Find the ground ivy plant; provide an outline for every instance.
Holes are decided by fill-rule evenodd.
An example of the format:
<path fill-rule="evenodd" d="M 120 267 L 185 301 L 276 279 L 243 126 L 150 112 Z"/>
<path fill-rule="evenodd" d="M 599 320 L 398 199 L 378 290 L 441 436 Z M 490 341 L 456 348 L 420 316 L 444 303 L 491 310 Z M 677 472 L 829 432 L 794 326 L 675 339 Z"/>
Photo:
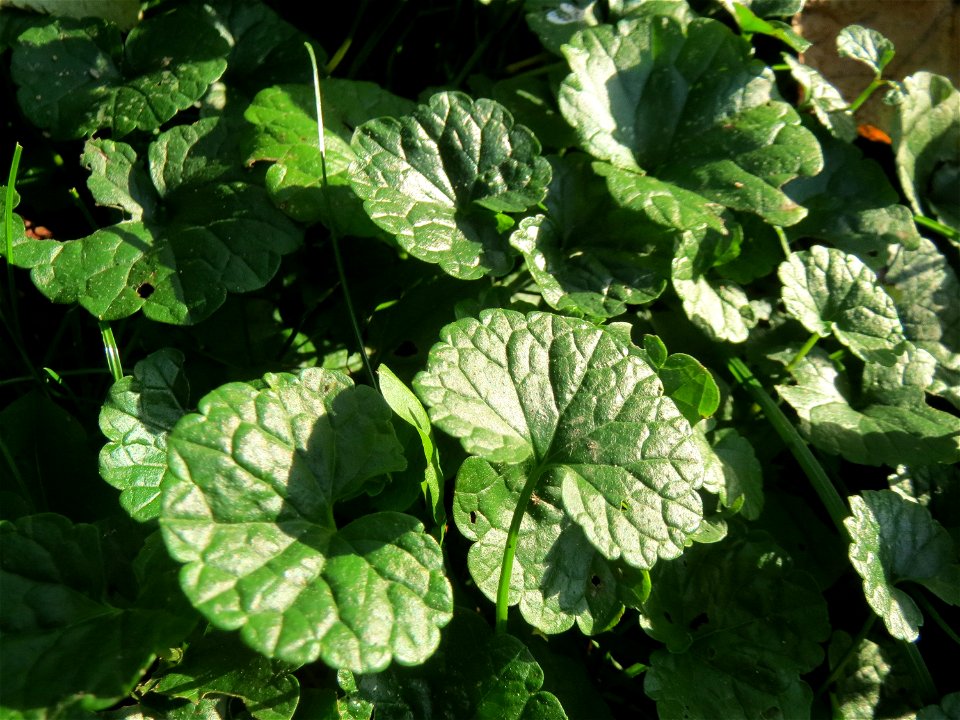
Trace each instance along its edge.
<path fill-rule="evenodd" d="M 306 9 L 268 0 L 116 0 L 113 8 L 82 0 L 0 2 L 7 181 L 0 189 L 0 323 L 0 717 L 12 720 L 369 720 L 373 718 L 955 718 L 960 707 L 955 610 L 960 600 L 960 93 L 949 78 L 925 72 L 889 77 L 894 45 L 869 27 L 847 27 L 835 49 L 873 74 L 851 103 L 799 55 L 811 44 L 789 26 L 804 0 L 661 0 L 362 3 L 315 18 Z M 889 144 L 858 137 L 859 109 L 871 94 L 884 97 Z"/>

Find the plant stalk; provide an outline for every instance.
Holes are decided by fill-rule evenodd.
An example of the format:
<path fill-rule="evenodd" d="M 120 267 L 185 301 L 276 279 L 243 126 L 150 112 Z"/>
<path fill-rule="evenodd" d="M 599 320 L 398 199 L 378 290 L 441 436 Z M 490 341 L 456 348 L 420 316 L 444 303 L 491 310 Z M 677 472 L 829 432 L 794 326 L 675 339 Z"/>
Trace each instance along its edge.
<path fill-rule="evenodd" d="M 496 633 L 501 634 L 506 633 L 508 615 L 510 583 L 520 528 L 524 516 L 534 490 L 545 468 L 539 468 L 529 475 L 522 489 L 513 514 L 506 541 L 497 592 L 495 613 L 496 621 Z"/>
<path fill-rule="evenodd" d="M 22 152 L 22 146 L 16 142 L 8 177 L 5 195 L 4 218 L 6 269 L 11 311 L 11 322 L 14 335 L 19 340 L 20 332 L 16 292 L 14 282 L 14 276 L 12 260 L 13 248 L 12 227 L 13 199 L 19 164 Z"/>
<path fill-rule="evenodd" d="M 115 382 L 121 380 L 124 376 L 119 350 L 116 343 L 112 328 L 108 322 L 102 320 L 98 322 L 104 346 L 107 364 Z"/>
<path fill-rule="evenodd" d="M 786 366 L 787 373 L 791 373 L 809 352 L 814 348 L 820 337 L 817 333 L 813 333 Z"/>
<path fill-rule="evenodd" d="M 908 642 L 904 641 L 903 644 L 913 677 L 917 684 L 922 699 L 925 704 L 933 704 L 939 701 L 939 695 L 928 668 L 921 655 L 915 642 Z"/>
<path fill-rule="evenodd" d="M 791 452 L 807 476 L 835 525 L 845 540 L 849 544 L 850 538 L 843 521 L 849 514 L 847 507 L 826 473 L 794 426 L 763 387 L 745 363 L 737 357 L 733 357 L 728 360 L 728 369 L 738 383 L 748 391 L 763 410 L 768 420 Z"/>
<path fill-rule="evenodd" d="M 940 628 L 955 644 L 960 645 L 960 636 L 948 625 L 944 619 L 928 599 L 922 590 L 917 591 L 910 596 L 917 600 L 922 607 L 925 615 L 929 615 Z"/>
<path fill-rule="evenodd" d="M 914 220 L 916 224 L 933 231 L 949 239 L 956 241 L 960 241 L 960 231 L 925 216 L 921 215 L 914 215 Z"/>

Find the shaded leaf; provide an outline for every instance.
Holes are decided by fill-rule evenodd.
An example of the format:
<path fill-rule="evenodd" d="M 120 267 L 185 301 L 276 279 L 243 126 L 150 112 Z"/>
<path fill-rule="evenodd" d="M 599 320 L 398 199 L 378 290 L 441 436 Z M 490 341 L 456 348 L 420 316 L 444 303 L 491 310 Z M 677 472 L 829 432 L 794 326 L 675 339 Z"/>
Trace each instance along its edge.
<path fill-rule="evenodd" d="M 405 465 L 390 419 L 391 412 L 379 394 L 367 387 L 355 387 L 342 373 L 308 368 L 297 374 L 266 374 L 262 390 L 240 382 L 223 386 L 201 399 L 198 413 L 181 418 L 168 440 L 168 471 L 162 483 L 163 501 L 161 525 L 170 554 L 184 564 L 180 582 L 194 605 L 220 629 L 240 629 L 242 638 L 260 653 L 299 665 L 319 658 L 333 667 L 371 673 L 385 668 L 393 658 L 405 664 L 423 662 L 435 649 L 452 609 L 451 589 L 443 574 L 441 550 L 415 518 L 397 513 L 374 513 L 337 528 L 333 511 L 335 502 L 381 487 L 376 477 Z"/>
<path fill-rule="evenodd" d="M 662 180 L 673 183 L 731 208 L 757 213 L 773 224 L 791 225 L 807 214 L 777 188 L 797 175 L 813 175 L 823 164 L 815 138 L 801 126 L 799 117 L 789 105 L 774 99 L 772 79 L 760 63 L 751 59 L 747 44 L 715 20 L 698 19 L 684 28 L 667 17 L 656 17 L 587 29 L 577 34 L 563 50 L 573 72 L 560 88 L 560 110 L 577 131 L 583 146 L 591 155 L 623 168 L 642 168 Z"/>
<path fill-rule="evenodd" d="M 783 57 L 794 79 L 804 90 L 803 104 L 813 110 L 820 123 L 835 137 L 847 143 L 852 142 L 857 136 L 856 122 L 846 101 L 835 87 L 817 70 L 800 62 L 791 55 L 785 53 Z"/>
<path fill-rule="evenodd" d="M 102 0 L 5 0 L 3 4 L 40 13 L 44 13 L 56 16 L 76 18 L 95 17 L 112 22 L 122 30 L 129 30 L 138 22 L 141 10 L 139 0 L 111 0 L 107 3 Z"/>
<path fill-rule="evenodd" d="M 423 261 L 439 264 L 442 270 L 460 279 L 475 279 L 487 274 L 502 275 L 512 267 L 512 254 L 506 240 L 498 235 L 496 213 L 522 212 L 542 200 L 550 176 L 550 166 L 540 155 L 540 144 L 528 129 L 515 124 L 509 113 L 497 103 L 483 99 L 475 101 L 460 93 L 439 93 L 409 116 L 377 119 L 356 128 L 351 145 L 358 158 L 349 170 L 352 188 L 364 201 L 365 208 L 373 222 L 395 237 L 403 249 Z"/>
<path fill-rule="evenodd" d="M 157 201 L 156 192 L 142 166 L 136 165 L 137 154 L 132 147 L 124 143 L 100 138 L 87 141 L 80 162 L 92 173 L 87 180 L 87 185 L 98 205 L 118 208 L 126 213 L 132 221 L 142 220 L 144 216 L 152 214 Z"/>
<path fill-rule="evenodd" d="M 722 505 L 740 514 L 750 520 L 756 520 L 760 515 L 764 505 L 763 483 L 761 466 L 749 441 L 732 428 L 723 428 L 712 433 L 709 442 L 704 438 L 705 449 L 702 445 L 701 450 L 707 465 L 704 483 L 704 490 L 717 494 Z"/>
<path fill-rule="evenodd" d="M 864 593 L 869 604 L 882 619 L 893 637 L 912 642 L 919 637 L 918 627 L 923 623 L 922 615 L 911 597 L 895 585 L 908 579 L 926 585 L 949 604 L 960 605 L 960 586 L 955 583 L 960 574 L 957 553 L 950 535 L 933 519 L 927 509 L 889 490 L 877 491 L 864 490 L 861 495 L 848 498 L 854 515 L 844 521 L 852 540 L 849 552 L 851 562 L 863 581 Z M 950 577 L 952 588 L 946 592 L 937 580 L 942 574 Z"/>

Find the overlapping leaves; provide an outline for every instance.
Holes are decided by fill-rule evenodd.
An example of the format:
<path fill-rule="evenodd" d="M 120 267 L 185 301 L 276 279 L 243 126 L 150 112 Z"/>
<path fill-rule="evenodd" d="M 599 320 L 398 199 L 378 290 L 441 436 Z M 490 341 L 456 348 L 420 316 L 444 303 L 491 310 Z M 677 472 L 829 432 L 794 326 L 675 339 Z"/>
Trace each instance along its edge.
<path fill-rule="evenodd" d="M 356 387 L 341 373 L 310 368 L 297 374 L 266 375 L 260 388 L 240 382 L 223 386 L 200 400 L 198 413 L 185 416 L 169 435 L 169 470 L 163 481 L 162 529 L 170 553 L 184 565 L 180 583 L 193 604 L 220 629 L 240 629 L 245 642 L 266 656 L 300 664 L 320 659 L 335 667 L 361 672 L 380 671 L 394 659 L 405 664 L 421 663 L 438 647 L 439 629 L 449 621 L 452 610 L 451 590 L 443 572 L 440 547 L 415 518 L 397 513 L 373 513 L 338 528 L 334 513 L 335 502 L 382 487 L 384 472 L 402 469 L 405 463 L 390 420 L 390 409 L 371 388 Z"/>
<path fill-rule="evenodd" d="M 567 537 L 574 538 L 581 531 L 590 545 L 580 542 L 578 554 L 597 552 L 609 561 L 620 559 L 639 570 L 652 567 L 659 558 L 677 557 L 703 517 L 697 489 L 702 481 L 702 463 L 691 437 L 690 425 L 670 399 L 645 353 L 630 342 L 623 327 L 602 328 L 555 315 L 492 310 L 445 327 L 441 342 L 432 349 L 427 369 L 415 378 L 415 387 L 429 408 L 434 425 L 459 438 L 467 452 L 489 462 L 511 465 L 551 508 L 543 511 L 572 521 Z M 506 502 L 517 480 L 501 485 L 481 466 L 475 466 L 506 504 L 496 512 L 511 515 L 516 511 Z M 552 553 L 551 538 L 534 539 L 530 555 L 539 564 Z M 581 577 L 591 562 L 567 554 L 563 562 L 582 567 L 574 572 Z M 503 514 L 484 521 L 494 528 L 505 527 Z M 483 493 L 469 478 L 467 493 Z M 533 524 L 548 523 L 533 516 Z M 534 577 L 545 571 L 532 569 Z"/>

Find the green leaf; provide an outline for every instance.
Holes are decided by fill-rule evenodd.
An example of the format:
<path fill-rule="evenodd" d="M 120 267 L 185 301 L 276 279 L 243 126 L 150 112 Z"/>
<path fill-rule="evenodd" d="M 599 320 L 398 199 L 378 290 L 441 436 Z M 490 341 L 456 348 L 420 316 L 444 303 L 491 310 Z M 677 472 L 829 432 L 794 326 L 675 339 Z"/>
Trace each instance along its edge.
<path fill-rule="evenodd" d="M 624 608 L 618 596 L 617 570 L 592 547 L 582 529 L 567 516 L 562 508 L 561 487 L 548 483 L 536 491 L 520 526 L 507 605 L 518 605 L 525 620 L 543 633 L 560 633 L 577 624 L 581 632 L 590 635 L 605 631 L 620 618 Z M 459 530 L 472 543 L 467 558 L 467 567 L 480 590 L 492 601 L 496 601 L 502 561 L 513 509 L 517 505 L 525 478 L 523 465 L 493 465 L 477 457 L 470 457 L 461 467 L 457 477 L 453 515 Z"/>
<path fill-rule="evenodd" d="M 664 259 L 654 257 L 655 246 L 643 241 L 632 214 L 621 210 L 611 203 L 603 185 L 589 169 L 587 155 L 567 155 L 563 157 L 551 157 L 552 178 L 544 204 L 549 214 L 524 219 L 510 237 L 510 244 L 523 254 L 527 269 L 539 287 L 544 300 L 556 310 L 594 317 L 614 317 L 626 311 L 628 304 L 644 304 L 656 299 L 667 286 L 667 274 Z"/>
<path fill-rule="evenodd" d="M 856 257 L 836 249 L 815 245 L 808 251 L 795 252 L 781 265 L 778 274 L 783 285 L 782 296 L 788 313 L 801 322 L 807 330 L 824 337 L 833 334 L 859 358 L 890 366 L 905 349 L 903 330 L 893 301 L 880 285 L 875 273 Z"/>
<path fill-rule="evenodd" d="M 440 628 L 448 622 L 452 608 L 451 589 L 443 573 L 441 550 L 416 519 L 397 513 L 369 514 L 338 529 L 334 522 L 334 503 L 381 487 L 377 477 L 405 466 L 392 426 L 390 410 L 376 390 L 354 386 L 344 374 L 308 368 L 297 374 L 266 374 L 262 390 L 240 382 L 223 386 L 201 399 L 198 413 L 182 417 L 169 437 L 168 471 L 162 483 L 163 503 L 161 525 L 170 554 L 185 565 L 180 580 L 188 597 L 218 628 L 240 629 L 242 638 L 261 654 L 300 665 L 320 658 L 332 667 L 371 673 L 382 669 L 393 659 L 408 664 L 423 662 L 437 648 Z"/>
<path fill-rule="evenodd" d="M 92 173 L 87 180 L 87 185 L 98 205 L 119 208 L 133 221 L 143 220 L 144 215 L 152 215 L 157 201 L 157 194 L 142 166 L 136 164 L 137 155 L 133 148 L 125 143 L 102 139 L 90 139 L 85 145 L 81 163 Z"/>
<path fill-rule="evenodd" d="M 844 720 L 860 720 L 865 717 L 902 717 L 911 715 L 913 709 L 922 704 L 902 644 L 881 638 L 879 643 L 864 638 L 854 649 L 852 639 L 845 632 L 837 631 L 831 641 L 828 653 L 833 671 L 843 670 L 836 683 L 835 692 L 839 716 Z M 850 652 L 854 653 L 842 669 L 837 666 Z"/>
<path fill-rule="evenodd" d="M 230 720 L 233 716 L 230 706 L 230 698 L 224 696 L 208 699 L 201 699 L 197 703 L 172 698 L 154 693 L 147 693 L 135 707 L 127 705 L 115 710 L 98 714 L 97 718 L 104 720 Z"/>
<path fill-rule="evenodd" d="M 944 696 L 938 705 L 928 705 L 917 712 L 917 720 L 951 720 L 956 717 L 960 716 L 960 693 L 955 692 Z"/>
<path fill-rule="evenodd" d="M 243 115 L 256 127 L 245 149 L 248 162 L 274 161 L 267 171 L 266 186 L 277 205 L 292 218 L 305 222 L 322 222 L 345 234 L 367 237 L 379 235 L 381 231 L 373 225 L 363 210 L 361 201 L 349 186 L 348 168 L 357 157 L 349 141 L 354 128 L 367 120 L 386 115 L 401 115 L 413 111 L 414 103 L 386 92 L 372 83 L 333 79 L 323 82 L 324 134 L 328 188 L 325 195 L 322 185 L 322 168 L 317 136 L 317 122 L 313 87 L 306 85 L 286 85 L 270 87 L 260 91 Z"/>
<path fill-rule="evenodd" d="M 851 25 L 842 29 L 836 39 L 837 51 L 840 56 L 858 61 L 868 66 L 878 78 L 882 75 L 884 69 L 895 56 L 895 50 L 892 42 L 875 30 L 856 25 Z"/>
<path fill-rule="evenodd" d="M 241 183 L 203 186 L 179 197 L 173 215 L 166 224 L 131 222 L 108 227 L 80 240 L 61 242 L 47 240 L 25 241 L 14 248 L 13 264 L 32 268 L 31 276 L 38 289 L 55 303 L 79 303 L 98 319 L 111 320 L 126 317 L 142 308 L 147 317 L 164 322 L 189 325 L 207 317 L 224 302 L 227 292 L 244 292 L 260 288 L 276 273 L 281 256 L 297 248 L 301 233 L 273 209 L 261 188 Z"/>
<path fill-rule="evenodd" d="M 849 109 L 849 105 L 836 88 L 817 70 L 800 62 L 790 54 L 784 53 L 783 58 L 790 70 L 792 77 L 804 89 L 803 105 L 811 108 L 822 125 L 836 138 L 850 144 L 857 136 L 856 121 Z"/>
<path fill-rule="evenodd" d="M 439 265 L 445 272 L 461 279 L 475 279 L 487 274 L 504 275 L 513 265 L 512 255 L 506 241 L 498 235 L 495 214 L 523 212 L 543 199 L 550 176 L 550 166 L 540 155 L 540 144 L 529 130 L 514 123 L 512 116 L 498 103 L 483 99 L 475 101 L 460 93 L 438 93 L 408 117 L 378 119 L 359 126 L 354 133 L 352 147 L 358 158 L 350 169 L 351 184 L 373 222 L 396 237 L 401 247 L 415 257 Z"/>
<path fill-rule="evenodd" d="M 79 138 L 105 126 L 118 138 L 137 130 L 151 131 L 195 103 L 224 72 L 229 47 L 216 28 L 211 13 L 199 5 L 186 5 L 150 18 L 132 30 L 121 49 L 118 30 L 99 21 L 53 20 L 44 26 L 23 32 L 11 58 L 13 76 L 19 87 L 18 100 L 24 113 L 36 124 L 60 138 Z"/>
<path fill-rule="evenodd" d="M 803 717 L 809 713 L 813 692 L 799 677 L 819 665 L 823 657 L 819 644 L 830 633 L 826 606 L 811 577 L 792 569 L 790 558 L 772 542 L 735 540 L 716 545 L 696 545 L 679 559 L 660 565 L 653 574 L 653 590 L 641 616 L 641 625 L 651 636 L 666 643 L 668 650 L 654 650 L 644 684 L 645 693 L 656 701 L 659 717 Z"/>
<path fill-rule="evenodd" d="M 944 397 L 960 410 L 960 305 L 955 301 L 960 295 L 960 282 L 944 256 L 931 241 L 921 238 L 918 250 L 910 251 L 891 248 L 886 258 L 888 269 L 883 284 L 894 299 L 906 336 L 913 344 L 932 355 L 937 361 L 932 384 L 927 387 L 928 392 Z"/>
<path fill-rule="evenodd" d="M 749 441 L 732 428 L 723 428 L 712 433 L 708 443 L 705 436 L 701 451 L 707 465 L 703 489 L 718 495 L 721 505 L 739 513 L 749 520 L 756 520 L 760 515 L 764 504 L 763 483 L 761 466 Z"/>
<path fill-rule="evenodd" d="M 434 424 L 460 440 L 467 452 L 491 462 L 519 463 L 529 461 L 526 472 L 544 486 L 558 486 L 565 514 L 583 529 L 590 543 L 609 560 L 623 559 L 629 565 L 646 570 L 660 558 L 676 557 L 703 517 L 697 489 L 702 481 L 702 462 L 694 446 L 690 426 L 669 397 L 643 351 L 632 344 L 623 325 L 602 329 L 587 323 L 544 313 L 521 314 L 503 310 L 490 310 L 447 326 L 430 353 L 427 369 L 415 378 L 414 387 L 429 409 Z"/>
<path fill-rule="evenodd" d="M 887 100 L 896 106 L 890 133 L 896 158 L 897 173 L 907 198 L 916 212 L 926 215 L 930 212 L 942 222 L 955 228 L 960 228 L 960 131 L 960 93 L 946 77 L 924 72 L 919 72 L 904 79 L 901 90 Z"/>
<path fill-rule="evenodd" d="M 160 484 L 167 465 L 167 439 L 176 422 L 185 414 L 190 389 L 183 373 L 183 355 L 177 350 L 165 349 L 156 352 L 136 364 L 133 376 L 127 376 L 112 386 L 100 413 L 100 428 L 109 441 L 100 452 L 100 474 L 109 484 L 121 491 L 120 500 L 122 506 L 134 519 L 143 522 L 160 516 Z"/>
<path fill-rule="evenodd" d="M 222 184 L 249 180 L 242 173 L 240 166 L 242 157 L 236 146 L 236 136 L 240 130 L 239 124 L 223 118 L 204 118 L 190 125 L 176 126 L 158 136 L 148 149 L 150 175 L 159 195 L 168 202 L 176 199 L 178 193 L 188 194 L 198 187 L 218 183 Z"/>
<path fill-rule="evenodd" d="M 299 698 L 299 682 L 281 662 L 269 660 L 249 650 L 235 635 L 212 631 L 189 646 L 181 662 L 161 677 L 151 688 L 152 692 L 187 699 L 195 703 L 205 698 L 213 699 L 220 695 L 239 698 L 243 700 L 250 715 L 257 720 L 291 720 L 297 707 Z"/>
<path fill-rule="evenodd" d="M 788 24 L 777 20 L 766 20 L 756 14 L 748 3 L 737 2 L 733 0 L 720 0 L 734 17 L 743 34 L 749 36 L 753 34 L 761 34 L 776 38 L 797 52 L 802 53 L 810 47 L 812 43 L 796 33 Z"/>
<path fill-rule="evenodd" d="M 751 59 L 748 45 L 715 20 L 699 19 L 684 28 L 666 17 L 656 17 L 587 29 L 575 35 L 564 51 L 573 72 L 560 88 L 560 109 L 579 134 L 582 146 L 592 155 L 620 167 L 646 170 L 661 180 L 671 182 L 731 208 L 756 213 L 775 224 L 791 225 L 807 214 L 777 188 L 798 175 L 814 175 L 823 165 L 818 144 L 789 105 L 774 99 L 773 80 L 760 63 Z"/>
<path fill-rule="evenodd" d="M 25 710 L 48 706 L 69 698 L 83 695 L 82 707 L 93 710 L 110 706 L 131 690 L 158 653 L 180 643 L 196 622 L 177 588 L 173 568 L 160 562 L 148 562 L 149 582 L 142 584 L 139 598 L 118 602 L 108 597 L 108 566 L 102 550 L 100 533 L 93 525 L 74 524 L 60 515 L 42 514 L 22 518 L 15 523 L 0 521 L 0 595 L 3 609 L 0 618 L 4 641 L 0 647 L 2 667 L 0 686 L 4 705 Z M 90 662 L 91 647 L 98 650 L 97 662 Z"/>
<path fill-rule="evenodd" d="M 854 515 L 843 522 L 852 538 L 849 554 L 851 562 L 863 581 L 864 593 L 869 604 L 882 619 L 893 638 L 914 642 L 919 636 L 918 628 L 923 622 L 922 615 L 909 595 L 895 586 L 902 581 L 913 581 L 926 585 L 948 603 L 955 605 L 960 604 L 960 586 L 952 583 L 952 588 L 945 593 L 937 582 L 938 576 L 948 575 L 954 582 L 960 572 L 957 553 L 950 535 L 931 516 L 927 509 L 889 490 L 877 491 L 864 490 L 862 495 L 848 498 Z"/>
<path fill-rule="evenodd" d="M 713 339 L 737 343 L 746 341 L 751 328 L 757 323 L 754 312 L 744 291 L 738 284 L 721 277 L 710 277 L 706 274 L 713 266 L 716 259 L 716 248 L 726 245 L 728 239 L 712 229 L 701 232 L 683 232 L 678 241 L 672 265 L 672 283 L 675 291 L 682 301 L 684 310 L 692 322 Z"/>
<path fill-rule="evenodd" d="M 424 665 L 412 668 L 395 667 L 384 673 L 355 677 L 353 683 L 342 681 L 350 690 L 345 702 L 372 706 L 374 716 L 379 720 L 466 718 L 500 718 L 504 720 L 562 720 L 567 717 L 555 696 L 541 689 L 544 681 L 544 672 L 520 640 L 505 634 L 494 634 L 482 618 L 472 612 L 458 608 L 451 623 L 444 631 L 444 637 L 438 652 Z"/>
<path fill-rule="evenodd" d="M 824 154 L 825 166 L 823 171 L 813 178 L 799 178 L 784 186 L 784 192 L 797 202 L 810 210 L 810 214 L 797 224 L 785 230 L 791 240 L 806 238 L 821 239 L 858 258 L 876 271 L 886 265 L 887 246 L 897 244 L 913 250 L 921 241 L 911 211 L 898 203 L 899 197 L 882 168 L 872 160 L 863 158 L 859 150 L 851 144 L 826 136 L 822 131 L 819 135 Z"/>
<path fill-rule="evenodd" d="M 603 4 L 590 0 L 577 0 L 573 2 L 557 0 L 525 0 L 524 5 L 528 25 L 548 50 L 560 54 L 562 45 L 566 44 L 577 31 L 603 23 L 614 24 L 621 19 L 645 15 L 654 16 L 669 16 L 684 25 L 696 17 L 686 0 L 612 0 Z"/>
<path fill-rule="evenodd" d="M 793 371 L 797 384 L 793 386 L 782 385 L 777 387 L 779 393 L 796 411 L 801 421 L 801 429 L 817 447 L 858 464 L 896 466 L 901 464 L 918 465 L 937 463 L 952 463 L 960 461 L 960 418 L 927 406 L 903 406 L 875 404 L 857 410 L 851 406 L 843 378 L 822 352 L 814 349 Z M 792 356 L 793 350 L 783 354 Z"/>
<path fill-rule="evenodd" d="M 141 9 L 139 0 L 111 0 L 107 3 L 102 0 L 4 0 L 3 5 L 63 17 L 79 18 L 94 17 L 109 21 L 118 26 L 122 30 L 127 31 L 136 25 L 139 19 Z"/>
<path fill-rule="evenodd" d="M 440 465 L 439 451 L 435 444 L 429 416 L 416 396 L 386 365 L 381 364 L 378 369 L 378 376 L 381 393 L 389 406 L 397 415 L 416 430 L 420 438 L 426 463 L 424 478 L 421 485 L 424 496 L 431 508 L 433 518 L 438 527 L 444 526 L 446 522 L 443 495 L 444 478 Z"/>
<path fill-rule="evenodd" d="M 720 392 L 710 371 L 694 358 L 682 353 L 671 354 L 658 368 L 657 373 L 664 387 L 664 392 L 676 403 L 679 410 L 692 425 L 714 414 L 719 406 Z"/>

